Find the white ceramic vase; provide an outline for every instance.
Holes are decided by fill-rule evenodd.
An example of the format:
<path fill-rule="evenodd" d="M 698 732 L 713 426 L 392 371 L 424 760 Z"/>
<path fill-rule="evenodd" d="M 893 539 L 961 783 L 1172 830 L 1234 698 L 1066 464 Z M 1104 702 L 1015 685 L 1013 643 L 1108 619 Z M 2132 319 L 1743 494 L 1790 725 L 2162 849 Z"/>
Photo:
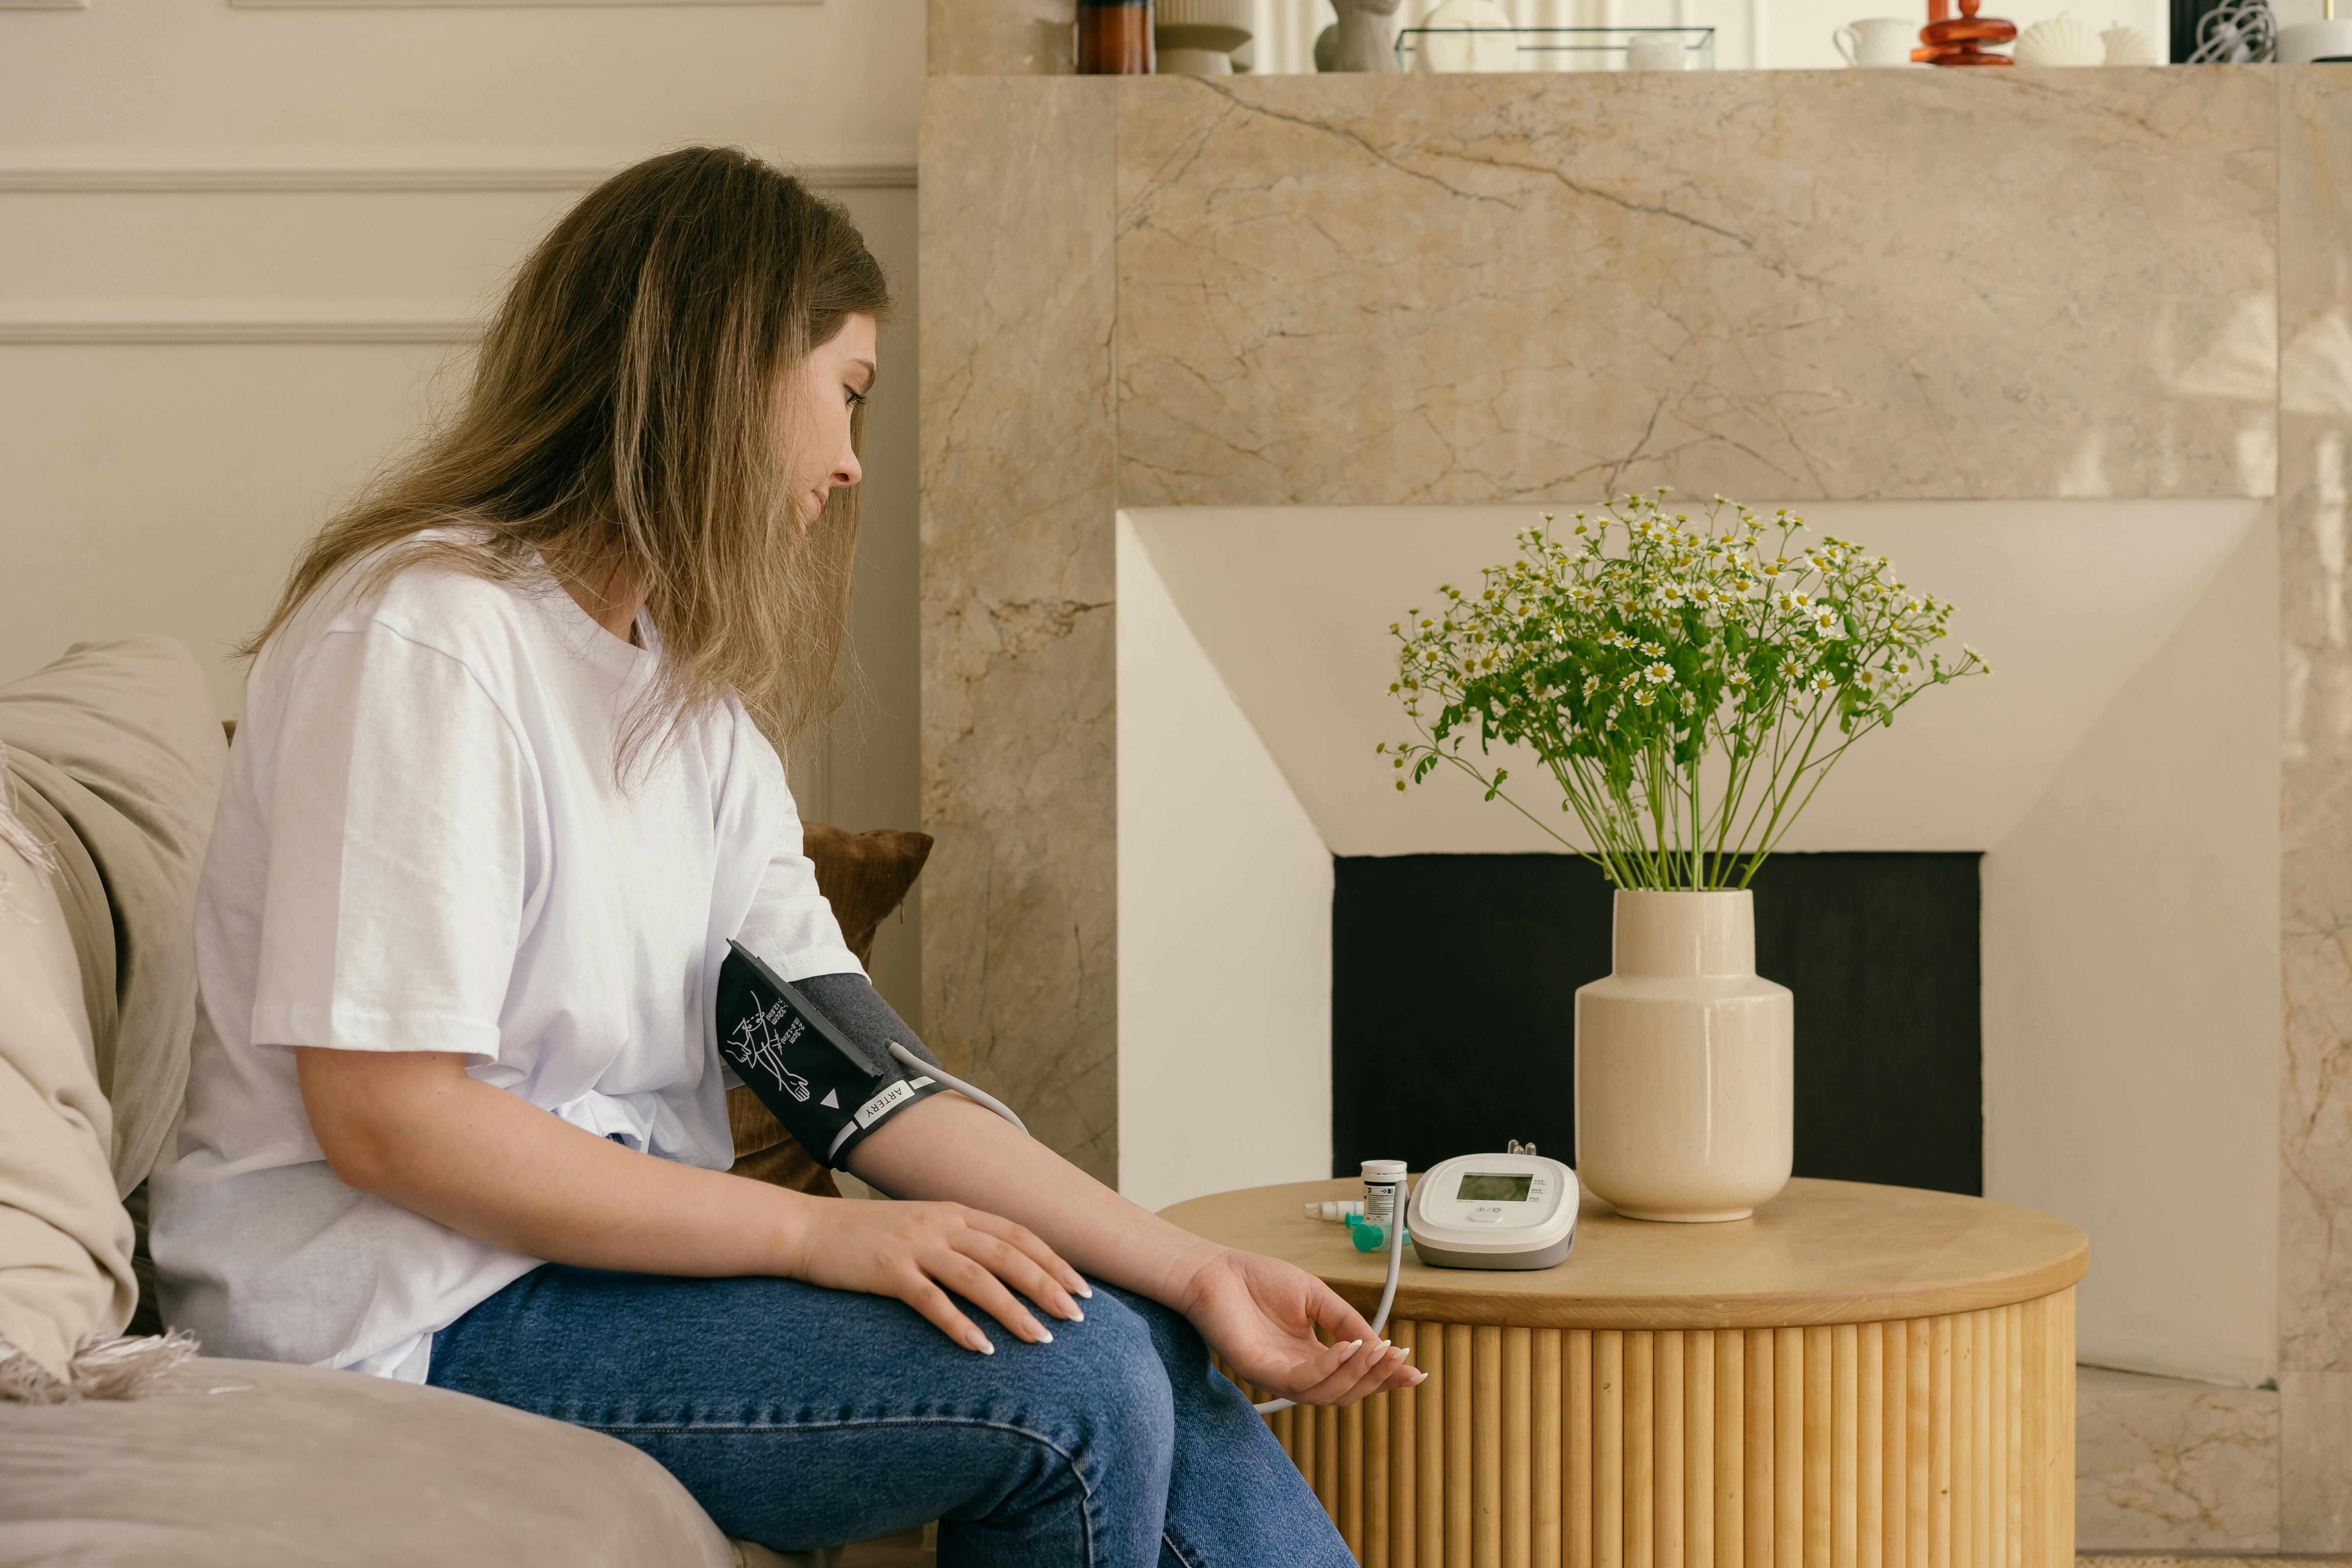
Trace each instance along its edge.
<path fill-rule="evenodd" d="M 1631 1218 L 1705 1223 L 1745 1218 L 1780 1191 L 1790 1175 L 1793 1157 L 1793 1012 L 1791 992 L 1755 974 L 1752 893 L 1619 890 L 1614 897 L 1613 973 L 1577 991 L 1574 1061 L 1577 1170 L 1580 1182 Z"/>

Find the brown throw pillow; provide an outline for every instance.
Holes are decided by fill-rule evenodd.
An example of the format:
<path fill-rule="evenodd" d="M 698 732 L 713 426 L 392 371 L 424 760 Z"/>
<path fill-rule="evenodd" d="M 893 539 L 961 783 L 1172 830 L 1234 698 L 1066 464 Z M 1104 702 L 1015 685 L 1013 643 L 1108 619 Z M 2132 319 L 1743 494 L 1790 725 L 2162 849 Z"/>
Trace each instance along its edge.
<path fill-rule="evenodd" d="M 846 945 L 862 964 L 868 964 L 876 934 L 882 921 L 903 904 L 934 843 L 929 835 L 903 830 L 876 830 L 856 835 L 825 824 L 804 823 L 803 852 L 814 862 L 818 887 L 831 905 Z M 831 1174 L 779 1123 L 749 1087 L 738 1087 L 728 1093 L 729 1113 L 736 1156 L 732 1173 L 826 1196 L 839 1196 Z"/>

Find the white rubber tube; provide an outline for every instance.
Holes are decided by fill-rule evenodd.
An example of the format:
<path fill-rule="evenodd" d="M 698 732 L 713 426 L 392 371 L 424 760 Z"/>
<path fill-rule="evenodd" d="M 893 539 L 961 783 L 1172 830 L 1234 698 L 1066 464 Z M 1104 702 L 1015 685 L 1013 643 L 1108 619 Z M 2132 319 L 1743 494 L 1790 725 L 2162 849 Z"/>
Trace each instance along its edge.
<path fill-rule="evenodd" d="M 898 1042 L 889 1040 L 887 1047 L 891 1055 L 914 1076 L 929 1076 L 950 1089 L 961 1094 L 999 1115 L 1026 1135 L 1025 1124 L 1004 1103 L 972 1085 L 953 1076 L 941 1068 L 919 1058 Z"/>
<path fill-rule="evenodd" d="M 1390 1244 L 1384 1289 L 1370 1325 L 1370 1331 L 1375 1339 L 1380 1337 L 1391 1312 L 1400 1277 L 1409 1190 L 1405 1182 L 1400 1180 L 1395 1205 L 1391 1211 Z M 1253 1408 L 1260 1414 L 1269 1414 L 1294 1406 L 1297 1402 L 1286 1398 L 1255 1404 Z"/>

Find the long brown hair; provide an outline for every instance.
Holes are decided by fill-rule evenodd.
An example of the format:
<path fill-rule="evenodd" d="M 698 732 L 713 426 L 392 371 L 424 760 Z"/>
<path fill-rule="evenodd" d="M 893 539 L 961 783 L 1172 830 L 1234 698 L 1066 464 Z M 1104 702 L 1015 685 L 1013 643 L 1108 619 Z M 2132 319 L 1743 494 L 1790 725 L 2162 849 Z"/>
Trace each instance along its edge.
<path fill-rule="evenodd" d="M 427 561 L 500 582 L 535 577 L 538 557 L 577 580 L 617 569 L 650 589 L 647 607 L 660 637 L 661 674 L 625 729 L 617 770 L 688 718 L 737 696 L 779 745 L 832 705 L 858 522 L 856 487 L 837 487 L 814 521 L 799 519 L 772 432 L 798 426 L 776 399 L 792 396 L 799 366 L 854 313 L 885 316 L 890 304 L 886 279 L 845 212 L 779 170 L 733 148 L 694 147 L 651 158 L 607 179 L 576 205 L 527 258 L 483 339 L 469 393 L 454 416 L 318 532 L 297 561 L 270 619 L 241 651 L 253 656 L 320 586 L 361 558 L 372 558 L 351 589 L 364 598 L 400 570 Z"/>

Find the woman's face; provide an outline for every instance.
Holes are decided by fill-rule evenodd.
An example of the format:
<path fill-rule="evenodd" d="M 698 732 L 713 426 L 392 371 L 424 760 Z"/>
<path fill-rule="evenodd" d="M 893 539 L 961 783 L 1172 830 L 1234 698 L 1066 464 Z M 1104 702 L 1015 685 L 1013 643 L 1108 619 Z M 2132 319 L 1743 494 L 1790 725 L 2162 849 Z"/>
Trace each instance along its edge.
<path fill-rule="evenodd" d="M 863 473 L 851 442 L 852 414 L 871 391 L 877 372 L 877 322 L 871 315 L 853 312 L 831 339 L 813 351 L 800 368 L 798 395 L 779 400 L 777 434 L 780 455 L 793 465 L 792 491 L 803 523 L 815 520 L 834 487 L 856 485 Z"/>

